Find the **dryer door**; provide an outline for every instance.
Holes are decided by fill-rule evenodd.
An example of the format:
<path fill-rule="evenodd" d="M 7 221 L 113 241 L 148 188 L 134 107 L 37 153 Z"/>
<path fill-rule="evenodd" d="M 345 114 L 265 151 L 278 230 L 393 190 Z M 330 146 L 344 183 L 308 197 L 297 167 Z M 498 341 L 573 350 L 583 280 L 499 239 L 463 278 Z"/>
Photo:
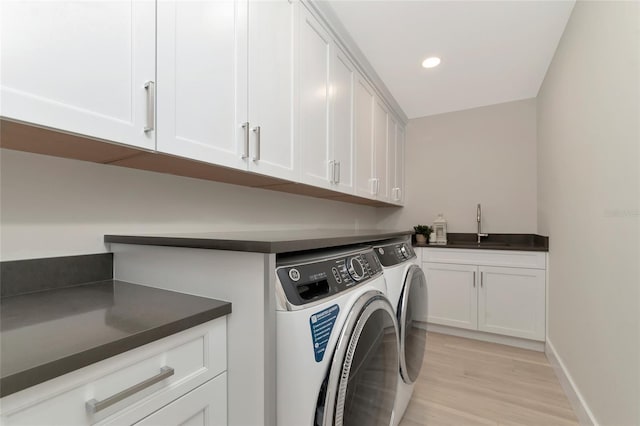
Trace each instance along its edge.
<path fill-rule="evenodd" d="M 413 264 L 408 270 L 399 302 L 397 314 L 400 330 L 400 372 L 405 383 L 411 384 L 417 379 L 423 362 L 426 340 L 427 310 L 428 295 L 425 275 L 420 267 Z"/>
<path fill-rule="evenodd" d="M 399 343 L 397 323 L 392 306 L 382 293 L 372 290 L 362 295 L 354 305 L 339 338 L 333 358 L 326 384 L 324 398 L 319 398 L 318 416 L 322 413 L 321 418 L 317 418 L 316 424 L 342 426 L 390 426 L 398 381 L 398 347 Z"/>

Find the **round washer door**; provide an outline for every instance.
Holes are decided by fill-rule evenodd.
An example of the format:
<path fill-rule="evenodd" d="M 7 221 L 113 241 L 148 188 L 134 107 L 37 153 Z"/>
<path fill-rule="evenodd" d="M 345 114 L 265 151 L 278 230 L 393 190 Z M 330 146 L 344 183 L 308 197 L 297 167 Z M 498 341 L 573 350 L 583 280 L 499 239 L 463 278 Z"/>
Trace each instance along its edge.
<path fill-rule="evenodd" d="M 426 342 L 426 331 L 428 298 L 426 280 L 423 270 L 416 265 L 412 265 L 407 272 L 397 312 L 400 331 L 400 372 L 404 382 L 410 384 L 417 380 L 423 361 Z"/>
<path fill-rule="evenodd" d="M 399 340 L 397 323 L 392 306 L 382 293 L 373 290 L 363 294 L 357 301 L 350 312 L 337 344 L 329 373 L 324 401 L 322 425 L 349 426 L 389 426 L 395 401 L 399 367 L 398 350 Z"/>

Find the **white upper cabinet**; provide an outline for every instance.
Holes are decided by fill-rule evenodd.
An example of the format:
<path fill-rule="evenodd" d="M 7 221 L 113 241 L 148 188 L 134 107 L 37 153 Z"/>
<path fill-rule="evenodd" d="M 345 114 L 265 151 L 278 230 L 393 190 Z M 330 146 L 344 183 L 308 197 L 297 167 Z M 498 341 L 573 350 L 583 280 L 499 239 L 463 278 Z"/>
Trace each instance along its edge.
<path fill-rule="evenodd" d="M 300 54 L 299 67 L 300 91 L 300 140 L 303 152 L 302 157 L 303 182 L 318 186 L 328 187 L 333 179 L 333 171 L 331 155 L 329 117 L 330 99 L 329 95 L 331 63 L 331 39 L 328 33 L 312 15 L 305 8 L 301 8 L 299 36 L 299 50 Z"/>
<path fill-rule="evenodd" d="M 249 170 L 271 176 L 295 181 L 299 180 L 299 155 L 296 140 L 296 128 L 297 100 L 295 62 L 295 38 L 297 23 L 298 3 L 285 0 L 250 0 L 248 6 L 248 122 L 250 123 Z"/>
<path fill-rule="evenodd" d="M 405 201 L 405 163 L 406 133 L 405 129 L 401 123 L 398 123 L 396 130 L 396 135 L 395 176 L 396 198 L 394 199 L 397 204 L 404 205 Z"/>
<path fill-rule="evenodd" d="M 389 201 L 389 194 L 390 190 L 389 185 L 388 163 L 389 157 L 389 114 L 387 109 L 382 100 L 376 97 L 374 108 L 374 129 L 373 133 L 374 145 L 374 161 L 373 190 L 377 200 Z"/>
<path fill-rule="evenodd" d="M 355 173 L 355 191 L 357 195 L 382 201 L 399 203 L 393 196 L 399 192 L 394 189 L 396 168 L 396 133 L 397 121 L 389 112 L 388 108 L 362 76 L 358 75 L 356 87 L 355 106 L 355 138 L 356 142 L 355 159 L 356 168 Z"/>
<path fill-rule="evenodd" d="M 300 140 L 302 148 L 302 182 L 347 193 L 353 193 L 353 126 L 355 67 L 347 56 L 337 45 L 328 32 L 315 18 L 310 12 L 303 8 L 300 17 L 299 51 L 300 109 Z"/>
<path fill-rule="evenodd" d="M 294 66 L 293 48 L 296 5 L 284 0 L 260 1 L 236 1 L 207 0 L 203 1 L 162 1 L 158 3 L 158 105 L 159 111 L 158 151 L 216 164 L 253 171 L 275 177 L 297 180 L 296 153 L 294 146 Z"/>
<path fill-rule="evenodd" d="M 404 202 L 404 129 L 401 124 L 391 115 L 389 115 L 388 124 L 389 124 L 388 141 L 388 174 L 390 202 L 401 206 Z"/>
<path fill-rule="evenodd" d="M 335 46 L 332 56 L 332 76 L 330 88 L 331 104 L 331 128 L 333 153 L 332 157 L 333 165 L 333 183 L 340 192 L 353 193 L 354 187 L 354 105 L 356 74 L 355 67 L 342 50 Z"/>
<path fill-rule="evenodd" d="M 154 85 L 155 79 L 155 1 L 116 1 L 100 0 L 91 2 L 71 1 L 3 1 L 0 22 L 2 44 L 0 81 L 2 102 L 0 113 L 3 117 L 148 149 L 155 149 Z"/>
<path fill-rule="evenodd" d="M 211 163 L 238 168 L 246 168 L 246 163 L 242 158 L 243 139 L 246 131 L 241 124 L 247 121 L 246 55 L 247 9 L 246 1 L 158 1 L 158 39 L 157 43 L 158 95 L 158 123 L 157 147 L 159 151 Z"/>
<path fill-rule="evenodd" d="M 374 110 L 375 96 L 371 87 L 362 76 L 358 73 L 355 94 L 355 193 L 360 196 L 371 198 L 375 196 L 374 187 L 373 130 Z"/>

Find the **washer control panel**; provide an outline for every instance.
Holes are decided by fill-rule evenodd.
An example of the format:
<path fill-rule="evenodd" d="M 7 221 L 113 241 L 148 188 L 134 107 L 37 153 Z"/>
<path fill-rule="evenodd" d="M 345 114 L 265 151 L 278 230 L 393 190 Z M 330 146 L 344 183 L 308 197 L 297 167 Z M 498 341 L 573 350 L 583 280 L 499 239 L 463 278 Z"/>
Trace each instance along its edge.
<path fill-rule="evenodd" d="M 415 257 L 416 255 L 412 247 L 407 242 L 397 242 L 391 244 L 375 247 L 374 250 L 378 258 L 384 267 L 390 267 L 404 262 Z"/>
<path fill-rule="evenodd" d="M 366 250 L 329 258 L 323 258 L 317 261 L 310 260 L 298 263 L 294 261 L 289 265 L 286 261 L 275 269 L 281 285 L 287 299 L 291 304 L 299 306 L 317 301 L 347 290 L 378 276 L 382 271 L 382 266 L 378 258 L 370 248 Z"/>

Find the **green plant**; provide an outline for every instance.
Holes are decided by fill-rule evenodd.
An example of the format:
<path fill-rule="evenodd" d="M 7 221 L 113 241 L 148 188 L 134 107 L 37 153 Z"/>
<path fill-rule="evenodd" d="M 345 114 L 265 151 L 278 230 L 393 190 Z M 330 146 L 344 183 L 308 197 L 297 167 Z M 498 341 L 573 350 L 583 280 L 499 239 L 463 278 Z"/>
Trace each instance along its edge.
<path fill-rule="evenodd" d="M 414 228 L 416 234 L 420 234 L 424 235 L 428 238 L 432 231 L 432 229 L 430 226 L 426 225 L 415 225 Z"/>

